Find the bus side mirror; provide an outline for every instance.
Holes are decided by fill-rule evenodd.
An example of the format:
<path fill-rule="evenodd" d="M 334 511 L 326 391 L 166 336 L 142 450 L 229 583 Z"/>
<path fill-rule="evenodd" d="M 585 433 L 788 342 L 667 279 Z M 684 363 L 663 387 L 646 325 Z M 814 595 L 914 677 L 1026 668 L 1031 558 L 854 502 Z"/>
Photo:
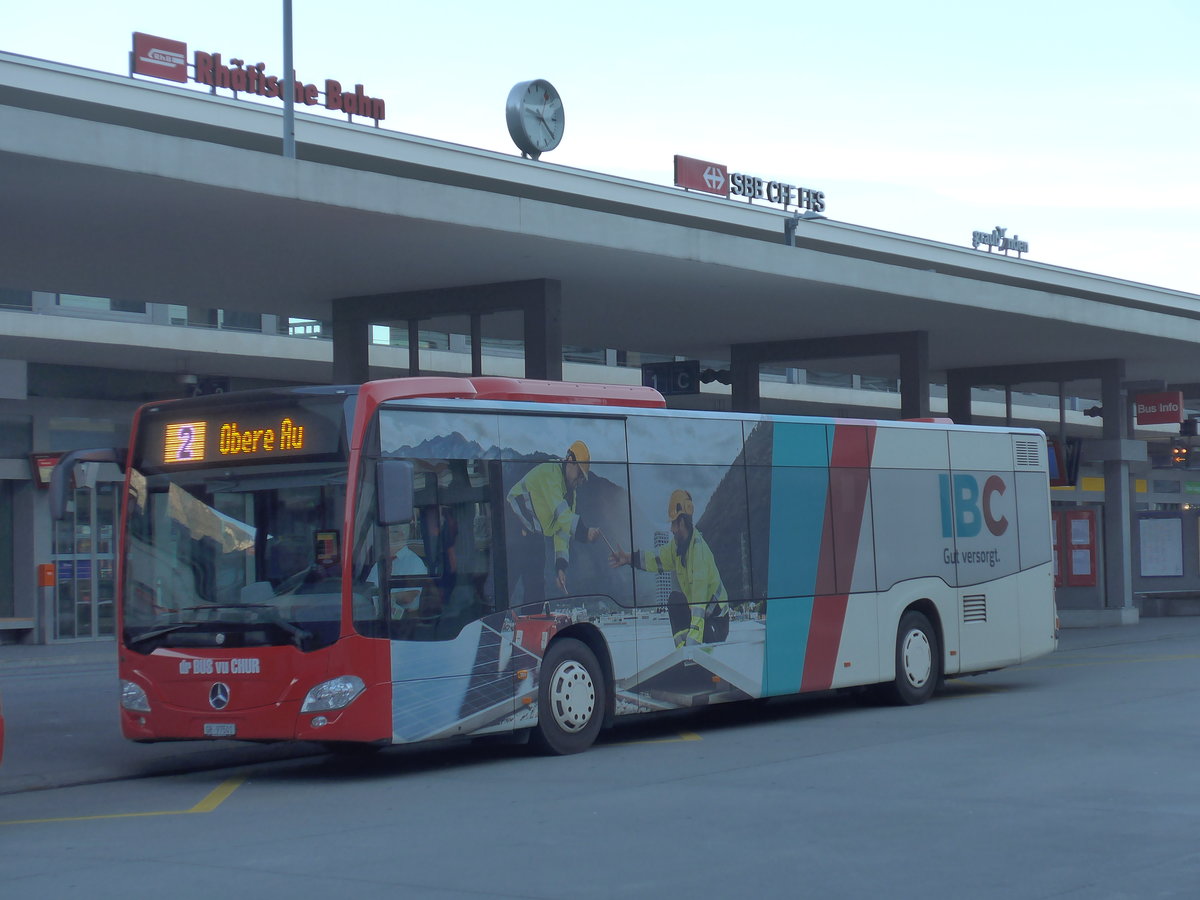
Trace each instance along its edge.
<path fill-rule="evenodd" d="M 65 516 L 68 495 L 70 491 L 73 472 L 76 465 L 83 462 L 111 462 L 123 468 L 126 459 L 127 451 L 123 449 L 111 448 L 101 448 L 69 451 L 62 456 L 52 471 L 49 486 L 49 502 L 51 514 L 54 520 L 62 520 Z"/>
<path fill-rule="evenodd" d="M 378 516 L 379 524 L 385 526 L 409 523 L 412 519 L 413 499 L 413 468 L 410 461 L 391 459 L 382 459 L 377 462 L 376 473 L 376 488 L 378 500 Z"/>

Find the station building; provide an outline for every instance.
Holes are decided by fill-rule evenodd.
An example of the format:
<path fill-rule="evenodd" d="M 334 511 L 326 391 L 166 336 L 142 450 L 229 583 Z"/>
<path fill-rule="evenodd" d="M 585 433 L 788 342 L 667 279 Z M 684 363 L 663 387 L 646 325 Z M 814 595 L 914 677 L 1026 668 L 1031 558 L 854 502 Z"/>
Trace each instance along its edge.
<path fill-rule="evenodd" d="M 1060 609 L 1065 625 L 1132 623 L 1138 616 L 1187 612 L 1200 594 L 1200 533 L 1193 498 L 1200 498 L 1200 476 L 1189 469 L 1191 410 L 1199 406 L 1200 296 L 1052 266 L 1002 250 L 1002 233 L 967 234 L 957 247 L 837 221 L 815 191 L 721 169 L 742 195 L 638 182 L 533 159 L 399 133 L 370 118 L 295 115 L 295 158 L 283 155 L 281 107 L 213 92 L 0 53 L 0 191 L 7 213 L 0 222 L 0 642 L 105 639 L 113 630 L 116 525 L 122 497 L 116 466 L 84 466 L 67 520 L 51 521 L 45 487 L 48 469 L 65 450 L 125 444 L 134 409 L 151 400 L 275 385 L 346 383 L 411 374 L 489 374 L 611 383 L 657 378 L 671 406 L 886 419 L 949 416 L 957 421 L 1038 426 L 1053 440 L 1061 476 L 1054 492 Z M 1136 415 L 1153 399 L 1167 415 Z"/>

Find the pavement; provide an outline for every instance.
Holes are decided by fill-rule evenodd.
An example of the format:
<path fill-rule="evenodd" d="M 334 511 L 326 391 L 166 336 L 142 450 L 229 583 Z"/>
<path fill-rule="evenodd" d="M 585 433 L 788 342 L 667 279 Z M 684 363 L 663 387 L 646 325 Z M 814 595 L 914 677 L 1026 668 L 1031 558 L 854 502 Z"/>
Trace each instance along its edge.
<path fill-rule="evenodd" d="M 297 742 L 265 744 L 231 741 L 189 741 L 136 744 L 121 736 L 118 715 L 119 696 L 115 639 L 34 645 L 0 644 L 0 696 L 6 724 L 4 755 L 0 768 L 0 795 L 73 786 L 236 767 L 328 753 L 320 744 Z"/>
<path fill-rule="evenodd" d="M 117 720 L 116 642 L 112 640 L 41 645 L 0 644 L 0 679 L 7 729 L 4 759 L 0 767 L 0 795 L 28 791 L 242 766 L 326 753 L 321 745 L 306 743 L 255 744 L 231 741 L 195 741 L 136 744 L 122 738 Z M 1142 618 L 1136 625 L 1063 629 L 1058 653 L 1122 644 L 1126 645 L 1200 635 L 1200 617 Z"/>
<path fill-rule="evenodd" d="M 61 642 L 42 645 L 34 644 L 0 644 L 0 673 L 25 669 L 52 666 L 64 667 L 76 664 L 102 664 L 111 662 L 115 674 L 116 664 L 116 639 L 99 639 L 101 640 Z"/>

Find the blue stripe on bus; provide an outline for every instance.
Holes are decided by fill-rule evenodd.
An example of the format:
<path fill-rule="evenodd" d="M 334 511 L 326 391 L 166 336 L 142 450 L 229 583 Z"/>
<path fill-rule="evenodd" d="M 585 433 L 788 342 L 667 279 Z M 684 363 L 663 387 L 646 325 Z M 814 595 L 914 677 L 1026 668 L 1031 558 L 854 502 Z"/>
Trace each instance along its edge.
<path fill-rule="evenodd" d="M 763 695 L 798 692 L 801 685 L 819 561 L 828 486 L 829 444 L 825 425 L 776 424 L 774 431 L 768 571 L 768 596 L 763 679 Z"/>

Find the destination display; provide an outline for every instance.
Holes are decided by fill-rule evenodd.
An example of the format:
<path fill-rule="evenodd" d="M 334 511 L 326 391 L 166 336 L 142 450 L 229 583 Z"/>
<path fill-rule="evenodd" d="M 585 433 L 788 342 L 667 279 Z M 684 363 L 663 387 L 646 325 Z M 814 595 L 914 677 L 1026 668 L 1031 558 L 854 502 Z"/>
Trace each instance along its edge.
<path fill-rule="evenodd" d="M 167 469 L 190 465 L 239 463 L 276 459 L 327 457 L 338 455 L 342 448 L 342 430 L 340 426 L 340 404 L 288 404 L 232 406 L 225 404 L 211 414 L 192 408 L 183 409 L 173 416 L 165 408 L 146 424 L 140 462 L 142 467 Z"/>

